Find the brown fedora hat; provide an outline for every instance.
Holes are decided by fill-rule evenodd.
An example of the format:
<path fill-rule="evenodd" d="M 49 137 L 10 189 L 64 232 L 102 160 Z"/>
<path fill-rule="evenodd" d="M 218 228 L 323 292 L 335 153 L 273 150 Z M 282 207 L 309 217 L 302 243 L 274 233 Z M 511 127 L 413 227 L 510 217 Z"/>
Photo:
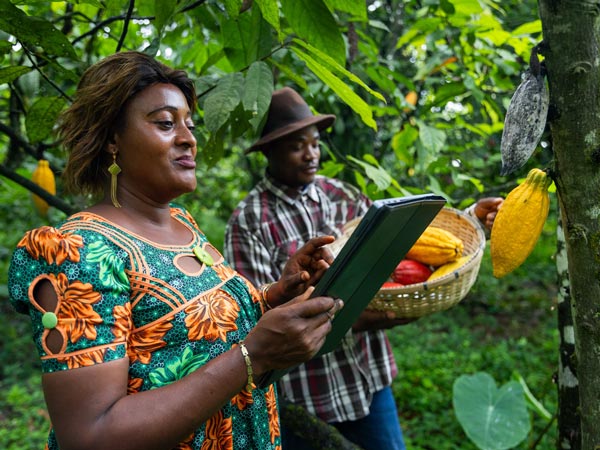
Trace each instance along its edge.
<path fill-rule="evenodd" d="M 320 131 L 332 125 L 337 116 L 331 114 L 323 115 L 314 115 L 305 101 L 296 91 L 288 87 L 286 87 L 273 92 L 266 123 L 261 133 L 261 138 L 245 151 L 248 153 L 259 150 L 261 146 L 274 141 L 311 125 L 315 125 Z"/>

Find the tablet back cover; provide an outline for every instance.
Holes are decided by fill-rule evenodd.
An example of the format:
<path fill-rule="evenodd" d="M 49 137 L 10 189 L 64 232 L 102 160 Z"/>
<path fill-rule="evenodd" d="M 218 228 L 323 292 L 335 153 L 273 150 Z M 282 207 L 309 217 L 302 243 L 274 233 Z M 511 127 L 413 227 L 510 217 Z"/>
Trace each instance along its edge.
<path fill-rule="evenodd" d="M 398 264 L 445 204 L 445 198 L 432 194 L 419 195 L 375 201 L 352 234 L 330 267 L 316 286 L 313 296 L 328 296 L 344 299 L 344 307 L 336 315 L 332 322 L 332 329 L 317 355 L 322 355 L 336 349 L 345 335 Z M 291 369 L 273 371 L 260 382 L 261 386 L 276 381 Z"/>

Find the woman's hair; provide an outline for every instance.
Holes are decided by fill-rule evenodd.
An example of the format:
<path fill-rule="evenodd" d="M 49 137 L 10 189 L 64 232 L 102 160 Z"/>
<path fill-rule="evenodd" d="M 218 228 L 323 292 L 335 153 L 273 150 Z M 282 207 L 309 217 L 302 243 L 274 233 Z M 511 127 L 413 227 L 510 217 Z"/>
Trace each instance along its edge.
<path fill-rule="evenodd" d="M 105 151 L 115 132 L 121 130 L 127 120 L 123 115 L 127 104 L 134 96 L 146 88 L 158 83 L 167 83 L 178 87 L 185 97 L 191 111 L 195 110 L 196 98 L 194 84 L 184 71 L 173 69 L 140 52 L 120 52 L 105 58 L 89 67 L 81 77 L 73 104 L 61 114 L 58 131 L 63 144 L 69 154 L 63 177 L 66 189 L 70 192 L 97 195 L 102 193 L 109 176 L 107 168 L 111 161 L 110 155 Z"/>

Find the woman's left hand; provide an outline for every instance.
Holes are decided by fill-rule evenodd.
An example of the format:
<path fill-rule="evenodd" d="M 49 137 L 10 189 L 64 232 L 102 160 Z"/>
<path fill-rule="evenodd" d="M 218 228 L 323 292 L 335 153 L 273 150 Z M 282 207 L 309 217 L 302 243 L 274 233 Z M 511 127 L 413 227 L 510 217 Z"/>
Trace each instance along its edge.
<path fill-rule="evenodd" d="M 331 243 L 336 239 L 332 236 L 320 236 L 310 240 L 291 256 L 284 268 L 280 279 L 269 288 L 268 293 L 268 303 L 273 307 L 283 303 L 303 293 L 309 286 L 313 286 L 317 283 L 333 261 L 334 257 L 330 250 L 325 246 Z"/>

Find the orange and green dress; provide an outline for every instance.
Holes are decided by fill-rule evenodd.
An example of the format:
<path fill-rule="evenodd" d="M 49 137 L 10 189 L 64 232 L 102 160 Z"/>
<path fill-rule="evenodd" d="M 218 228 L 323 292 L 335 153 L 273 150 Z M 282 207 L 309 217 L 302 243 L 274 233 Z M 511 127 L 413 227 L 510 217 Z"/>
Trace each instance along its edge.
<path fill-rule="evenodd" d="M 147 240 L 95 214 L 84 212 L 73 215 L 56 227 L 46 226 L 27 232 L 18 244 L 12 257 L 9 275 L 9 296 L 16 310 L 31 316 L 34 340 L 40 353 L 43 373 L 75 369 L 129 357 L 128 394 L 159 388 L 180 379 L 236 345 L 254 327 L 262 313 L 257 290 L 244 278 L 237 274 L 209 242 L 186 210 L 173 205 L 170 214 L 192 232 L 193 238 L 189 244 L 180 246 L 162 245 Z M 176 448 L 181 449 L 280 449 L 280 435 L 275 392 L 272 385 L 264 389 L 243 390 Z M 37 303 L 33 294 L 37 284 L 47 279 L 54 288 L 58 300 L 54 310 L 46 311 Z M 62 348 L 50 350 L 46 344 L 48 333 L 56 331 L 62 336 Z M 192 272 L 181 263 L 183 257 L 197 257 L 201 262 L 199 269 Z M 49 450 L 60 449 L 52 430 L 47 441 Z"/>

